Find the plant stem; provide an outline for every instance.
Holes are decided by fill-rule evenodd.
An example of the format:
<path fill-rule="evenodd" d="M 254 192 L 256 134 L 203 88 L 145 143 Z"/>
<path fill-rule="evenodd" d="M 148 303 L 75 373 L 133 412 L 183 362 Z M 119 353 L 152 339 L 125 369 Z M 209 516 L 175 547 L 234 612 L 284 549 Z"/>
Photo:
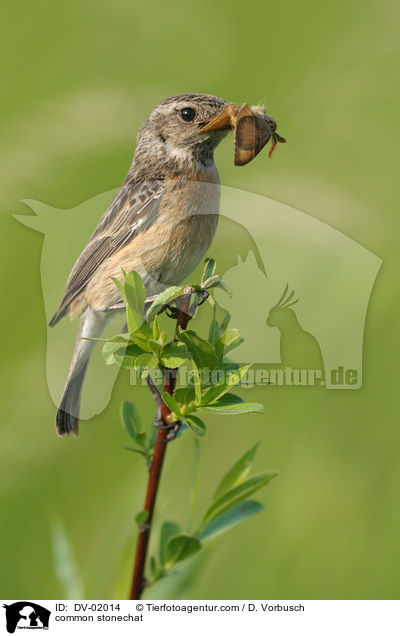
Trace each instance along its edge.
<path fill-rule="evenodd" d="M 148 517 L 146 521 L 140 528 L 136 551 L 132 583 L 130 595 L 130 600 L 140 599 L 145 585 L 144 572 L 154 510 L 168 441 L 167 437 L 171 411 L 164 402 L 160 403 L 161 397 L 154 392 L 154 388 L 150 386 L 151 391 L 156 402 L 157 407 L 161 407 L 162 427 L 159 428 L 156 441 L 153 460 L 150 466 L 144 508 L 148 513 Z M 177 326 L 185 330 L 191 317 L 189 311 L 192 291 L 192 287 L 186 287 L 180 305 L 177 320 Z M 164 369 L 164 391 L 173 394 L 177 375 L 177 369 Z"/>

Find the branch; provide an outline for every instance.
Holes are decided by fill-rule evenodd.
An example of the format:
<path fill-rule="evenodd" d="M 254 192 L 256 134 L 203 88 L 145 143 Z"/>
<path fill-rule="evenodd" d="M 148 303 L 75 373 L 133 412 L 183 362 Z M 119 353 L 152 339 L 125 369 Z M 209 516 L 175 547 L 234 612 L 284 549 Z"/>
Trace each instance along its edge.
<path fill-rule="evenodd" d="M 149 469 L 149 473 L 144 508 L 148 515 L 146 522 L 141 525 L 137 544 L 132 583 L 129 600 L 139 600 L 145 586 L 144 572 L 153 516 L 160 479 L 166 451 L 171 420 L 170 419 L 171 411 L 163 401 L 155 385 L 149 375 L 148 383 L 157 407 L 157 419 L 159 426 L 155 447 L 153 460 Z M 186 329 L 188 323 L 194 313 L 190 307 L 191 297 L 193 291 L 192 287 L 186 287 L 181 299 L 177 321 L 177 328 Z M 173 394 L 177 375 L 177 369 L 164 369 L 164 391 Z"/>

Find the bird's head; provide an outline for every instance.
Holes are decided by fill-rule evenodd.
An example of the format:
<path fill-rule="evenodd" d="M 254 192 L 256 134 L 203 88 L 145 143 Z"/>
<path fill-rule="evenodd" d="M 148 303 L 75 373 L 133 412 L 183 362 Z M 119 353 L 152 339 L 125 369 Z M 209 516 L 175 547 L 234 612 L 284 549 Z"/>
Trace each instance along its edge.
<path fill-rule="evenodd" d="M 251 109 L 247 104 L 239 105 L 208 94 L 183 94 L 168 98 L 159 104 L 150 114 L 143 124 L 138 134 L 136 151 L 132 168 L 135 173 L 148 172 L 150 165 L 153 172 L 171 162 L 178 165 L 180 169 L 194 162 L 206 165 L 213 161 L 213 151 L 229 130 L 235 130 L 235 165 L 245 165 L 256 156 L 271 138 L 272 142 L 269 157 L 278 143 L 286 140 L 276 132 L 277 125 L 274 119 L 267 114 L 264 107 L 256 106 Z"/>
<path fill-rule="evenodd" d="M 227 103 L 222 99 L 211 95 L 201 94 L 184 94 L 168 98 L 159 104 L 150 114 L 143 124 L 138 134 L 137 159 L 143 150 L 149 158 L 153 155 L 155 159 L 182 161 L 190 161 L 195 159 L 205 163 L 212 159 L 213 151 L 231 127 L 230 122 L 225 122 L 209 131 L 203 132 L 205 125 L 223 111 Z"/>

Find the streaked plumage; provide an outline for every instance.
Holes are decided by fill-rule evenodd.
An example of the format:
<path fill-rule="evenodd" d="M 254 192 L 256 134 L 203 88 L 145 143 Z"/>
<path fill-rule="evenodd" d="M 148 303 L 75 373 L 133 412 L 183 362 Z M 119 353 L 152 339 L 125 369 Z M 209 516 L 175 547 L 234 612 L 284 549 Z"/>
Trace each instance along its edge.
<path fill-rule="evenodd" d="M 59 435 L 78 432 L 78 418 L 81 389 L 93 343 L 81 338 L 98 336 L 108 318 L 108 310 L 119 301 L 119 295 L 111 277 L 122 279 L 122 268 L 126 271 L 136 269 L 144 279 L 147 296 L 156 294 L 166 286 L 180 282 L 194 269 L 209 247 L 216 229 L 219 204 L 219 179 L 212 152 L 227 132 L 227 128 L 201 133 L 202 123 L 214 117 L 225 105 L 225 101 L 211 95 L 185 94 L 167 99 L 154 109 L 139 131 L 136 151 L 127 177 L 96 228 L 75 264 L 67 282 L 64 298 L 49 325 L 54 326 L 67 312 L 73 317 L 81 313 L 81 325 L 69 374 L 56 417 L 56 427 Z M 196 119 L 190 123 L 183 121 L 180 114 L 184 108 L 195 109 Z"/>

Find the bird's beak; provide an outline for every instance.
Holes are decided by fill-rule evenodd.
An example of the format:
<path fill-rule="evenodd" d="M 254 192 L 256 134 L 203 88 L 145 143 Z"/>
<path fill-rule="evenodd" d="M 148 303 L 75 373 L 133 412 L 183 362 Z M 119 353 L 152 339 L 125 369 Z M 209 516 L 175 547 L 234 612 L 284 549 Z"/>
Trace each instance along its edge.
<path fill-rule="evenodd" d="M 238 113 L 240 109 L 240 106 L 234 103 L 227 103 L 223 108 L 217 115 L 212 118 L 203 121 L 198 123 L 202 125 L 201 132 L 209 132 L 209 131 L 226 129 L 235 128 L 236 120 Z"/>

